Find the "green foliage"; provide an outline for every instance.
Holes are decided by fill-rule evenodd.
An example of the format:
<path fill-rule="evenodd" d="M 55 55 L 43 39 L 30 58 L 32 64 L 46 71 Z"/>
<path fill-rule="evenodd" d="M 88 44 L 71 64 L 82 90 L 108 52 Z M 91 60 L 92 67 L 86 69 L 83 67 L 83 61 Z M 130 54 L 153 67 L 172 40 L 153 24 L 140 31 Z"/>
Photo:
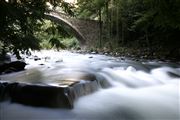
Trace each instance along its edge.
<path fill-rule="evenodd" d="M 0 51 L 2 51 L 2 49 L 6 48 L 5 52 L 10 51 L 11 51 L 18 56 L 19 56 L 19 51 L 27 51 L 30 49 L 34 50 L 35 49 L 40 49 L 40 36 L 37 35 L 40 31 L 43 24 L 44 13 L 49 11 L 46 2 L 50 2 L 55 7 L 60 6 L 64 12 L 71 14 L 69 15 L 73 15 L 72 9 L 73 7 L 69 4 L 61 0 L 7 0 L 0 0 L 0 29 L 0 40 L 1 44 Z M 65 32 L 58 27 L 53 29 L 58 29 L 63 35 L 64 36 L 69 36 Z"/>
<path fill-rule="evenodd" d="M 58 38 L 53 37 L 53 38 L 50 39 L 49 42 L 50 43 L 52 47 L 55 47 L 58 51 L 60 48 L 64 49 L 67 47 L 62 43 L 61 42 Z"/>
<path fill-rule="evenodd" d="M 30 49 L 40 49 L 41 47 L 50 48 L 54 47 L 58 49 L 66 47 L 69 48 L 78 46 L 78 42 L 69 34 L 69 30 L 63 25 L 57 25 L 53 23 L 49 22 L 44 22 L 44 13 L 49 11 L 46 2 L 52 3 L 54 9 L 60 8 L 66 13 L 72 16 L 76 15 L 79 18 L 94 19 L 98 19 L 100 24 L 100 33 L 103 34 L 103 38 L 104 42 L 100 41 L 100 46 L 102 42 L 105 44 L 110 43 L 114 46 L 133 46 L 155 48 L 166 48 L 170 50 L 179 49 L 180 42 L 179 38 L 180 28 L 180 0 L 78 0 L 78 7 L 76 8 L 72 5 L 67 3 L 62 0 L 9 0 L 8 2 L 5 0 L 0 0 L 0 52 L 12 51 L 18 56 L 20 51 L 27 51 Z"/>
<path fill-rule="evenodd" d="M 12 50 L 18 57 L 20 49 L 22 51 L 30 49 L 28 48 L 34 49 L 38 49 L 39 47 L 38 43 L 39 41 L 33 36 L 34 31 L 38 30 L 39 22 L 37 21 L 41 21 L 45 11 L 46 11 L 46 8 L 44 0 L 40 1 L 34 0 L 29 1 L 23 0 L 19 1 L 13 0 L 15 1 L 8 2 L 4 1 L 0 1 L 0 17 L 1 15 L 0 22 L 0 27 L 1 25 L 0 34 L 0 40 L 2 43 L 4 47 L 8 47 L 8 50 Z"/>
<path fill-rule="evenodd" d="M 153 18 L 153 22 L 156 27 L 161 27 L 165 28 L 169 27 L 176 28 L 180 29 L 180 1 L 178 0 L 172 0 L 174 1 L 168 0 L 145 0 L 144 3 L 145 4 L 147 8 L 149 8 L 147 12 L 146 11 L 144 15 L 151 14 L 151 15 Z"/>
<path fill-rule="evenodd" d="M 79 5 L 78 12 L 79 16 L 85 18 L 95 18 L 99 17 L 98 11 L 100 10 L 104 28 L 103 32 L 104 44 L 111 43 L 113 47 L 125 46 L 130 47 L 132 46 L 137 47 L 148 47 L 151 51 L 156 50 L 164 48 L 165 49 L 169 49 L 169 51 L 180 48 L 180 42 L 179 38 L 180 28 L 180 0 L 79 0 L 78 5 Z"/>
<path fill-rule="evenodd" d="M 62 43 L 69 49 L 79 49 L 80 48 L 79 43 L 79 42 L 76 38 L 72 37 L 73 38 L 67 38 L 63 39 Z"/>
<path fill-rule="evenodd" d="M 73 38 L 69 31 L 69 29 L 66 29 L 66 27 L 62 25 L 56 24 L 50 21 L 46 20 L 45 19 L 41 28 L 41 31 L 37 32 L 36 34 L 37 38 L 41 40 L 42 42 L 40 43 L 41 47 L 41 48 L 45 49 L 49 49 L 53 48 L 58 50 L 61 49 L 69 49 L 78 47 L 79 44 L 75 38 Z"/>
<path fill-rule="evenodd" d="M 97 17 L 98 17 L 99 13 L 97 12 L 104 7 L 105 7 L 105 5 L 106 1 L 109 1 L 107 0 L 79 0 L 77 4 L 78 6 L 77 10 L 76 8 L 76 13 L 78 17 L 82 18 L 86 18 L 87 20 L 87 18 L 94 19 Z"/>
<path fill-rule="evenodd" d="M 142 11 L 138 11 L 138 14 L 136 14 L 137 18 L 134 21 L 133 29 L 134 28 L 136 29 L 134 30 L 140 33 L 141 33 L 140 36 L 143 41 L 147 41 L 147 42 L 149 45 L 149 47 L 157 46 L 167 48 L 171 50 L 171 49 L 178 48 L 179 44 L 180 44 L 178 36 L 180 36 L 178 34 L 180 31 L 180 27 L 179 29 L 180 23 L 180 7 L 179 0 L 172 1 L 166 0 L 168 1 L 160 0 L 144 0 L 142 4 L 142 5 L 144 8 L 144 10 Z M 143 34 L 144 32 L 144 36 Z"/>
<path fill-rule="evenodd" d="M 45 0 L 48 2 L 52 5 L 53 5 L 53 9 L 57 10 L 58 8 L 62 9 L 59 11 L 62 12 L 63 11 L 71 16 L 74 16 L 74 12 L 73 11 L 75 7 L 73 4 L 68 3 L 63 0 Z"/>

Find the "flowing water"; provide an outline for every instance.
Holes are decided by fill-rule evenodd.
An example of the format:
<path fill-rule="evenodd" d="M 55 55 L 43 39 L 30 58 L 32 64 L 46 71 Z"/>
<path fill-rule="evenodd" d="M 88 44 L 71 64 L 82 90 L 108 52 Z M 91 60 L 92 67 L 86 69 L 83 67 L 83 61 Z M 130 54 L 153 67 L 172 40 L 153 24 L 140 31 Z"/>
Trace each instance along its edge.
<path fill-rule="evenodd" d="M 61 52 L 49 51 L 43 51 L 39 52 L 34 52 L 33 55 L 36 55 L 42 59 L 35 62 L 33 58 L 24 56 L 27 63 L 26 70 L 21 72 L 3 75 L 0 76 L 1 80 L 17 81 L 25 82 L 29 81 L 36 84 L 41 83 L 52 85 L 56 85 L 56 81 L 66 78 L 78 79 L 80 73 L 86 73 L 95 75 L 101 87 L 94 93 L 81 97 L 75 101 L 73 109 L 56 109 L 36 107 L 32 107 L 8 102 L 8 101 L 0 103 L 0 120 L 38 120 L 42 119 L 55 120 L 179 120 L 180 118 L 180 80 L 180 66 L 179 64 L 156 61 L 146 61 L 136 62 L 126 58 L 118 58 L 101 55 L 89 54 L 78 54 L 65 51 Z"/>

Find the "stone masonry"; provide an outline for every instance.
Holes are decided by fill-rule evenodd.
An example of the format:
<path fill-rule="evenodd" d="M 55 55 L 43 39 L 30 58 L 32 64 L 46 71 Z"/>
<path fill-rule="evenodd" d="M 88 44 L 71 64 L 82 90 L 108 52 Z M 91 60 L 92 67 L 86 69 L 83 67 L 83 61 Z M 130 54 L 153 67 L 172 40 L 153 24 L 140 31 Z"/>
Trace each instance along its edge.
<path fill-rule="evenodd" d="M 79 41 L 82 46 L 95 47 L 99 43 L 100 35 L 99 22 L 94 20 L 79 19 L 72 17 L 67 16 L 66 14 L 53 11 L 49 12 L 51 13 L 47 13 L 45 14 L 46 18 L 47 19 L 51 20 L 57 23 L 67 25 L 65 26 L 69 27 L 72 33 Z"/>

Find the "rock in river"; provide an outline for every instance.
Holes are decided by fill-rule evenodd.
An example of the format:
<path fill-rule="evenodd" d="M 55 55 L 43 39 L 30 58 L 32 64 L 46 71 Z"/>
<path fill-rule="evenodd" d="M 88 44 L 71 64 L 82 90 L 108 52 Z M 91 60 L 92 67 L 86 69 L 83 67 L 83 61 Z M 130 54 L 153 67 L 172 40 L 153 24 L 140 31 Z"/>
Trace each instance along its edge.
<path fill-rule="evenodd" d="M 22 104 L 26 105 L 42 107 L 61 108 L 73 108 L 74 99 L 75 100 L 81 96 L 89 94 L 97 90 L 98 88 L 98 84 L 96 80 L 96 77 L 88 74 L 86 74 L 82 77 L 86 76 L 91 79 L 83 80 L 67 80 L 69 79 L 63 80 L 59 80 L 55 85 L 51 84 L 37 84 L 16 82 L 0 81 L 0 89 L 1 93 L 0 95 L 1 101 L 3 100 L 10 99 L 12 103 L 13 102 Z"/>
<path fill-rule="evenodd" d="M 5 73 L 17 72 L 18 71 L 24 70 L 24 69 L 26 65 L 26 63 L 21 61 L 13 61 L 15 62 L 5 63 L 1 64 L 0 67 L 0 74 Z"/>

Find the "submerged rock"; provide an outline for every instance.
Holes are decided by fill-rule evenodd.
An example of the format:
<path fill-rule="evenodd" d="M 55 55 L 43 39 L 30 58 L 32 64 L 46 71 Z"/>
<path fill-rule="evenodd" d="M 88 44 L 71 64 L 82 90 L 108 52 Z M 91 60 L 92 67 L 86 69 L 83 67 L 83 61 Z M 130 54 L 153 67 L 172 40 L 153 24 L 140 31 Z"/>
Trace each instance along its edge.
<path fill-rule="evenodd" d="M 21 61 L 13 61 L 15 62 L 6 63 L 2 63 L 4 64 L 0 65 L 0 74 L 5 73 L 17 72 L 18 71 L 24 70 L 24 69 L 26 65 L 26 63 Z"/>
<path fill-rule="evenodd" d="M 6 97 L 8 100 L 8 92 L 6 91 L 7 89 L 8 83 L 6 82 L 1 83 L 0 81 L 0 101 L 2 101 L 6 100 Z"/>
<path fill-rule="evenodd" d="M 42 59 L 37 56 L 34 56 L 34 61 L 37 61 Z"/>

